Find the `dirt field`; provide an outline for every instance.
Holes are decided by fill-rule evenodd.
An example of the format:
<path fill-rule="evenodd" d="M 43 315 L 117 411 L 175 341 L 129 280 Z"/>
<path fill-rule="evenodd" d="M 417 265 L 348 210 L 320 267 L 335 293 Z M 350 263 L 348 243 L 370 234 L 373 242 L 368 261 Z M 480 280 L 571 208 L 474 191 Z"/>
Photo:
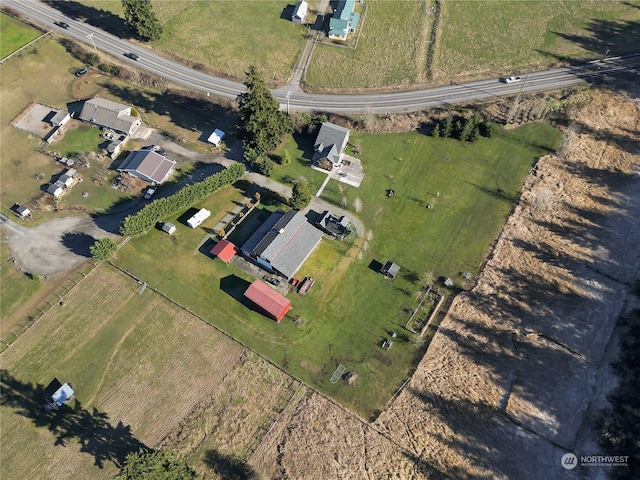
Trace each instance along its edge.
<path fill-rule="evenodd" d="M 615 318 L 624 310 L 632 282 L 637 278 L 640 256 L 640 111 L 637 95 L 631 99 L 606 92 L 596 92 L 580 114 L 561 154 L 544 157 L 527 180 L 520 203 L 503 230 L 496 247 L 474 289 L 456 299 L 410 383 L 371 427 L 317 395 L 305 396 L 270 433 L 250 460 L 256 470 L 277 478 L 438 478 L 443 474 L 450 478 L 576 478 L 576 473 L 589 478 L 601 477 L 604 469 L 579 467 L 584 471 L 565 471 L 558 461 L 567 450 L 582 455 L 598 453 L 590 421 L 593 416 L 592 402 L 601 403 L 612 381 L 608 369 Z"/>

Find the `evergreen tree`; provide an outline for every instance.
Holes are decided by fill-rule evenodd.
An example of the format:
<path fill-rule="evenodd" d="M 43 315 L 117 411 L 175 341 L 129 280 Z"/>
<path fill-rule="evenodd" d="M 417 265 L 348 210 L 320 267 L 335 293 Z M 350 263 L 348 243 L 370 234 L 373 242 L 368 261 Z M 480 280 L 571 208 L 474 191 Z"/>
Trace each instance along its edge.
<path fill-rule="evenodd" d="M 138 452 L 131 453 L 126 456 L 125 463 L 118 477 L 125 480 L 139 480 L 143 479 L 164 480 L 197 480 L 198 477 L 196 473 L 184 460 L 169 452 L 164 450 L 156 451 L 147 451 L 141 450 Z"/>
<path fill-rule="evenodd" d="M 309 185 L 306 179 L 302 178 L 295 182 L 292 191 L 292 196 L 290 202 L 291 207 L 297 209 L 303 209 L 308 206 L 311 200 L 311 196 L 310 189 Z"/>
<path fill-rule="evenodd" d="M 437 123 L 432 131 L 432 136 L 435 138 L 439 138 L 440 136 L 440 125 L 441 124 Z"/>
<path fill-rule="evenodd" d="M 94 244 L 89 247 L 90 252 L 93 258 L 97 260 L 105 260 L 112 256 L 113 253 L 117 250 L 118 244 L 109 238 L 105 237 L 95 241 Z"/>
<path fill-rule="evenodd" d="M 449 114 L 445 121 L 444 128 L 442 133 L 445 138 L 448 138 L 452 137 L 453 131 L 453 118 L 451 114 Z"/>
<path fill-rule="evenodd" d="M 122 5 L 127 27 L 134 31 L 139 38 L 144 41 L 150 41 L 159 39 L 164 31 L 162 25 L 158 20 L 152 8 L 150 0 L 122 0 Z"/>
<path fill-rule="evenodd" d="M 244 146 L 246 151 L 253 151 L 252 155 L 256 159 L 264 156 L 273 150 L 279 143 L 282 136 L 292 131 L 292 125 L 288 116 L 281 111 L 278 103 L 266 86 L 262 77 L 254 66 L 249 66 L 244 84 L 248 90 L 236 97 L 240 108 L 241 132 Z"/>

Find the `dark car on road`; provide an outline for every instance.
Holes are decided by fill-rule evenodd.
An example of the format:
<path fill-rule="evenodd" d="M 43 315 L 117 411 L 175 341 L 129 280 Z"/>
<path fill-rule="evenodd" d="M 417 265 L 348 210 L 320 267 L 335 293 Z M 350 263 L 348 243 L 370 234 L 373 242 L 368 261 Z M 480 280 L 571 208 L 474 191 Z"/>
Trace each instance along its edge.
<path fill-rule="evenodd" d="M 132 52 L 127 52 L 129 53 L 124 53 L 124 57 L 125 56 L 135 61 L 137 61 L 139 60 L 139 56 L 136 54 Z"/>
<path fill-rule="evenodd" d="M 60 22 L 55 22 L 56 25 L 62 28 L 67 29 L 69 28 L 69 24 L 68 24 L 65 22 L 64 22 L 58 21 Z"/>

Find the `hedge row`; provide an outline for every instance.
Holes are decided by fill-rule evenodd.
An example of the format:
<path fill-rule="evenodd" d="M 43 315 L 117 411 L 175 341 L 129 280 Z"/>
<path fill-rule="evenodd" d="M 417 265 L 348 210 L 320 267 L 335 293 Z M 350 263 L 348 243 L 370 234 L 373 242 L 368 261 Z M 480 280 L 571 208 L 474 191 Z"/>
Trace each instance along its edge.
<path fill-rule="evenodd" d="M 126 216 L 120 228 L 121 235 L 134 236 L 144 233 L 162 219 L 179 211 L 187 209 L 196 203 L 205 199 L 214 192 L 227 185 L 233 184 L 245 174 L 244 164 L 234 163 L 226 169 L 209 177 L 203 181 L 184 187 L 173 195 L 168 197 L 156 199 L 144 207 L 134 215 Z"/>

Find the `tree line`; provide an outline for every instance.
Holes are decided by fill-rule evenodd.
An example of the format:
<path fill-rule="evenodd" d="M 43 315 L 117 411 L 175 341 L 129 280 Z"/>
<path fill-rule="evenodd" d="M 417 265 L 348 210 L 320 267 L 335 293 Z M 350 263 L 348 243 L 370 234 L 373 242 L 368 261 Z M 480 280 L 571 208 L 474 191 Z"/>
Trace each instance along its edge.
<path fill-rule="evenodd" d="M 437 122 L 433 128 L 432 135 L 435 139 L 440 137 L 449 138 L 454 138 L 463 141 L 475 142 L 481 136 L 489 138 L 493 135 L 495 128 L 495 124 L 487 119 L 482 118 L 478 113 L 474 113 L 471 117 L 455 116 L 451 113 L 441 122 Z"/>
<path fill-rule="evenodd" d="M 164 218 L 175 213 L 188 208 L 196 203 L 205 199 L 211 194 L 223 187 L 234 183 L 246 173 L 243 165 L 239 163 L 233 163 L 228 168 L 201 181 L 185 187 L 169 197 L 159 198 L 153 201 L 144 207 L 134 215 L 126 216 L 120 228 L 120 233 L 125 236 L 135 236 L 146 232 Z"/>

